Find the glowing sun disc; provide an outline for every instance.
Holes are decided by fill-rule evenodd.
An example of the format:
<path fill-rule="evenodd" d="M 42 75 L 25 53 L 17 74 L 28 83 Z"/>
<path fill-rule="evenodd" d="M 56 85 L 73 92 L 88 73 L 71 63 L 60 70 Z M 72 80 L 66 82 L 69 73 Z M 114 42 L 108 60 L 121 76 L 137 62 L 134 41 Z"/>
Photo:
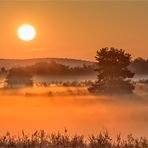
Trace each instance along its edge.
<path fill-rule="evenodd" d="M 21 26 L 20 26 L 17 33 L 18 33 L 19 38 L 24 41 L 30 41 L 34 39 L 36 35 L 36 31 L 34 27 L 32 25 L 26 24 Z"/>

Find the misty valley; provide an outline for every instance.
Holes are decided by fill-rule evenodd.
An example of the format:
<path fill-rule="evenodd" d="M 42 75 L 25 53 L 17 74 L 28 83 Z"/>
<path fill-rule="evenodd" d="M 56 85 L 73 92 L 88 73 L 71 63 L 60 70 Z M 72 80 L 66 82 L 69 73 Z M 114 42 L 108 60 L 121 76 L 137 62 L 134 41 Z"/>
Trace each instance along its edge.
<path fill-rule="evenodd" d="M 0 99 L 0 148 L 148 148 L 148 56 L 147 52 L 148 44 L 148 0 L 0 0 Z"/>
<path fill-rule="evenodd" d="M 34 131 L 42 129 L 48 132 L 56 132 L 58 131 L 63 132 L 64 128 L 68 129 L 69 134 L 76 134 L 74 133 L 84 134 L 86 137 L 92 134 L 97 134 L 101 131 L 103 132 L 107 130 L 115 139 L 117 133 L 121 133 L 123 137 L 131 133 L 138 137 L 143 136 L 148 137 L 147 125 L 148 123 L 148 92 L 147 75 L 146 73 L 138 74 L 133 78 L 134 83 L 137 83 L 133 94 L 129 95 L 94 95 L 89 92 L 88 89 L 96 79 L 96 72 L 94 72 L 94 63 L 89 64 L 83 63 L 73 62 L 73 66 L 67 66 L 52 61 L 51 63 L 41 61 L 40 63 L 32 64 L 21 67 L 22 66 L 15 65 L 10 68 L 1 67 L 0 92 L 0 117 L 1 123 L 0 132 L 4 134 L 7 130 L 15 134 L 20 134 L 23 129 L 27 133 L 33 133 Z M 33 75 L 31 84 L 26 77 L 29 73 Z M 6 85 L 7 74 L 11 76 L 7 81 L 10 85 Z M 68 60 L 65 61 L 69 64 Z M 22 74 L 23 77 L 19 78 Z"/>

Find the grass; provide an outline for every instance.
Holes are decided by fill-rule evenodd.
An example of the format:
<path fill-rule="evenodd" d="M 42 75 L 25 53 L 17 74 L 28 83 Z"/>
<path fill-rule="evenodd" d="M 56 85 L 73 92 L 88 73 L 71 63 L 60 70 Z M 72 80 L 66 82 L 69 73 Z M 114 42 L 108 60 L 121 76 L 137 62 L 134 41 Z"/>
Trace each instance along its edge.
<path fill-rule="evenodd" d="M 99 133 L 98 135 L 92 135 L 87 138 L 86 138 L 82 135 L 76 135 L 70 136 L 67 132 L 67 130 L 65 130 L 65 133 L 50 133 L 52 134 L 46 133 L 42 130 L 41 131 L 37 131 L 30 135 L 24 133 L 24 131 L 21 132 L 23 133 L 19 136 L 17 136 L 11 135 L 8 131 L 5 135 L 1 136 L 0 137 L 0 148 L 148 148 L 148 141 L 147 139 L 143 137 L 139 138 L 134 138 L 131 134 L 127 136 L 127 138 L 122 140 L 121 135 L 117 135 L 116 139 L 114 140 L 109 136 L 108 132 Z"/>

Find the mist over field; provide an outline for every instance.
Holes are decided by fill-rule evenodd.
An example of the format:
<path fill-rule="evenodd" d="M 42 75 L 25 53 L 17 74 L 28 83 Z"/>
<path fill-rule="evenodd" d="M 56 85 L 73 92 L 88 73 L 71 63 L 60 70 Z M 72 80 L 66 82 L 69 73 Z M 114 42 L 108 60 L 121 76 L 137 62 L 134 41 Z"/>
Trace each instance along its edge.
<path fill-rule="evenodd" d="M 148 1 L 132 0 L 120 1 L 122 0 L 110 0 L 106 1 L 100 0 L 39 0 L 0 0 L 0 30 L 1 34 L 0 43 L 0 148 L 148 148 L 148 57 L 147 53 L 148 23 Z"/>
<path fill-rule="evenodd" d="M 15 134 L 19 134 L 21 130 L 31 133 L 36 130 L 44 129 L 48 132 L 52 132 L 63 131 L 66 127 L 69 133 L 73 134 L 77 133 L 86 135 L 87 136 L 91 134 L 96 134 L 101 131 L 108 130 L 111 135 L 114 136 L 118 133 L 120 133 L 124 136 L 131 133 L 138 137 L 143 136 L 148 137 L 148 131 L 147 127 L 148 121 L 148 85 L 138 84 L 135 90 L 134 95 L 122 96 L 97 96 L 91 95 L 88 91 L 86 87 L 68 87 L 52 86 L 46 87 L 42 86 L 38 86 L 30 88 L 0 89 L 0 122 L 1 120 L 0 132 L 3 133 L 9 131 Z"/>
<path fill-rule="evenodd" d="M 9 69 L 2 67 L 0 77 L 0 120 L 1 122 L 0 131 L 1 135 L 9 131 L 15 135 L 19 135 L 23 129 L 27 133 L 32 133 L 37 130 L 44 130 L 50 133 L 59 131 L 62 133 L 66 128 L 71 135 L 76 134 L 84 134 L 86 137 L 92 134 L 96 134 L 107 130 L 114 138 L 119 132 L 124 137 L 131 133 L 137 137 L 144 136 L 148 138 L 148 131 L 147 127 L 148 121 L 148 96 L 147 71 L 140 71 L 144 69 L 143 65 L 147 66 L 148 62 L 140 59 L 134 61 L 132 67 L 133 72 L 137 71 L 136 75 L 132 78 L 132 82 L 135 83 L 135 88 L 133 94 L 127 95 L 108 95 L 110 94 L 95 95 L 87 90 L 97 78 L 96 72 L 94 72 L 94 65 L 90 65 L 84 61 L 72 61 L 63 59 L 62 62 L 73 64 L 67 66 L 60 63 L 43 61 L 27 66 L 23 63 L 24 67 L 13 67 Z M 27 86 L 29 82 L 32 86 Z M 50 59 L 41 59 L 45 61 Z M 71 65 L 80 65 L 75 67 Z M 143 61 L 145 62 L 138 62 Z"/>

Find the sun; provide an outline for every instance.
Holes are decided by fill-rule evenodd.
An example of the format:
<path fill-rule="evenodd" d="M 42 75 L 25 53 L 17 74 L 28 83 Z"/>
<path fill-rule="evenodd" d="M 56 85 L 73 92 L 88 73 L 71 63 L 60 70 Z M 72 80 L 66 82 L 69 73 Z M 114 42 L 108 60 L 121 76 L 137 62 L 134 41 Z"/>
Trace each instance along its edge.
<path fill-rule="evenodd" d="M 24 41 L 30 41 L 34 39 L 36 35 L 36 32 L 35 27 L 29 24 L 26 24 L 22 25 L 19 27 L 17 32 L 20 39 Z"/>

